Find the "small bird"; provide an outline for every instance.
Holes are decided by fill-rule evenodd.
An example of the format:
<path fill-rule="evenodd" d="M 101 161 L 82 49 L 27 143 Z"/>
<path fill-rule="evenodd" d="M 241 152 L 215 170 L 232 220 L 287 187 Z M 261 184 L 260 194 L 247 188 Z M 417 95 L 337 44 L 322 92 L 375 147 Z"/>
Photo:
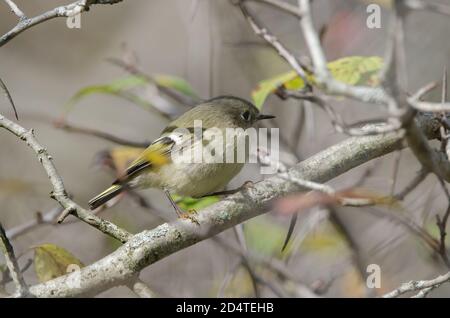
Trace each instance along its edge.
<path fill-rule="evenodd" d="M 257 108 L 250 102 L 244 99 L 232 96 L 221 96 L 206 101 L 194 107 L 169 124 L 162 132 L 159 138 L 154 141 L 142 153 L 110 187 L 89 201 L 89 209 L 96 209 L 126 189 L 147 188 L 158 188 L 163 190 L 179 216 L 183 214 L 171 197 L 171 193 L 190 197 L 199 198 L 223 189 L 235 175 L 239 173 L 245 163 L 239 162 L 180 162 L 172 160 L 174 154 L 194 148 L 194 121 L 201 121 L 201 134 L 212 128 L 218 129 L 223 132 L 228 128 L 240 128 L 244 130 L 255 125 L 260 120 L 274 118 L 275 116 L 261 114 Z M 227 147 L 231 141 L 234 145 L 232 151 L 236 153 L 236 140 L 232 141 L 226 140 L 223 147 Z M 202 138 L 202 144 L 217 142 L 215 139 L 206 141 Z"/>

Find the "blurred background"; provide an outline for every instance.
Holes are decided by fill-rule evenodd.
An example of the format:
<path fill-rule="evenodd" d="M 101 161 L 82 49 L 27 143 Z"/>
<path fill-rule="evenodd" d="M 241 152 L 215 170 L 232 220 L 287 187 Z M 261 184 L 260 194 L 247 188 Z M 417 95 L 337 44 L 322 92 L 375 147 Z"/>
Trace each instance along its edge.
<path fill-rule="evenodd" d="M 0 49 L 0 75 L 7 85 L 17 106 L 22 126 L 35 129 L 37 138 L 51 154 L 68 191 L 77 203 L 85 207 L 89 199 L 110 184 L 114 177 L 110 170 L 98 168 L 98 152 L 117 147 L 114 143 L 91 136 L 68 132 L 55 127 L 54 121 L 63 117 L 69 124 L 97 129 L 133 141 L 148 141 L 157 137 L 168 121 L 155 113 L 117 96 L 98 94 L 87 95 L 67 112 L 67 101 L 83 87 L 108 83 L 128 75 L 126 71 L 106 61 L 111 57 L 131 60 L 146 74 L 165 74 L 185 79 L 202 99 L 228 94 L 249 99 L 258 82 L 289 70 L 289 66 L 276 53 L 254 34 L 237 7 L 227 0 L 126 0 L 119 4 L 93 7 L 81 16 L 81 29 L 67 29 L 65 19 L 54 19 L 27 30 Z M 253 264 L 253 270 L 267 282 L 258 282 L 258 296 L 302 296 L 298 282 L 309 287 L 319 295 L 333 297 L 359 297 L 380 295 L 406 281 L 431 278 L 445 271 L 445 267 L 423 242 L 404 227 L 382 215 L 389 213 L 405 213 L 436 236 L 435 215 L 445 212 L 446 201 L 436 179 L 431 175 L 401 203 L 403 209 L 375 208 L 336 208 L 332 211 L 316 208 L 300 213 L 292 245 L 285 254 L 280 252 L 290 219 L 271 213 L 246 222 L 242 229 L 248 249 L 257 254 L 280 262 L 296 280 L 280 277 L 264 265 Z M 158 295 L 178 297 L 255 296 L 252 279 L 238 255 L 210 239 L 172 255 L 145 269 L 140 276 Z M 48 197 L 51 187 L 33 152 L 8 132 L 0 131 L 0 219 L 6 229 L 15 228 L 58 205 Z M 330 61 L 352 55 L 383 56 L 389 21 L 388 1 L 370 1 L 382 4 L 381 29 L 368 29 L 366 23 L 368 2 L 355 0 L 315 0 L 313 8 L 316 27 L 326 26 L 322 44 Z M 444 67 L 450 63 L 450 42 L 446 40 L 450 27 L 448 17 L 425 12 L 414 12 L 407 19 L 406 46 L 410 93 L 431 81 L 440 80 Z M 278 127 L 285 140 L 284 151 L 292 153 L 290 163 L 304 159 L 348 137 L 334 132 L 328 117 L 318 108 L 272 96 L 264 104 L 265 112 L 277 115 L 277 121 L 271 124 Z M 46 243 L 56 244 L 68 250 L 85 264 L 90 264 L 110 253 L 119 246 L 116 242 L 89 226 L 78 222 L 63 225 L 42 226 L 15 238 L 13 243 L 22 265 L 34 256 L 31 247 Z M 155 209 L 142 208 L 131 197 L 125 197 L 116 205 L 102 212 L 101 216 L 135 233 L 156 227 L 164 219 L 175 219 L 175 214 L 160 190 L 139 191 Z M 363 188 L 385 195 L 390 193 L 398 152 L 370 162 L 330 182 L 337 190 L 349 187 L 369 171 L 363 182 Z M 247 8 L 299 57 L 308 55 L 298 23 L 294 17 L 252 1 Z M 382 116 L 378 108 L 342 99 L 333 103 L 334 109 L 349 122 Z M 420 166 L 407 149 L 401 152 L 395 191 L 400 191 L 415 175 Z M 29 17 L 71 1 L 43 0 L 35 1 L 15 0 Z M 381 266 L 381 288 L 369 292 L 365 287 L 365 268 L 369 263 Z M 232 182 L 230 189 L 239 186 L 246 180 L 258 181 L 262 179 L 257 165 L 248 165 Z M 5 33 L 18 22 L 4 2 L 0 2 L 0 33 Z M 124 286 L 101 293 L 103 297 L 135 297 L 134 293 Z M 135 92 L 145 99 L 155 98 L 156 89 L 146 87 Z M 12 120 L 14 114 L 4 98 L 0 103 L 0 112 Z M 220 235 L 221 239 L 236 245 L 236 234 L 230 230 Z M 25 272 L 26 281 L 31 285 L 38 281 L 32 267 Z M 163 96 L 178 114 L 188 108 Z M 442 285 L 433 296 L 449 296 L 450 288 Z M 439 100 L 438 89 L 431 99 Z M 374 210 L 384 211 L 375 216 Z"/>

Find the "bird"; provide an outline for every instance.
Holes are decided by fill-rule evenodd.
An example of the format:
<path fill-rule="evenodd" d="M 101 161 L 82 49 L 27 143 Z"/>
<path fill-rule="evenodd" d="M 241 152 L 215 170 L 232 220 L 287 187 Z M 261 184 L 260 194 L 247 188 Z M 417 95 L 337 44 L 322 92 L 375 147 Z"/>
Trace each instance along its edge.
<path fill-rule="evenodd" d="M 242 131 L 254 126 L 260 120 L 275 118 L 275 116 L 262 114 L 252 103 L 242 98 L 227 95 L 217 97 L 204 101 L 192 108 L 170 123 L 162 132 L 159 138 L 153 141 L 131 164 L 120 177 L 115 180 L 110 187 L 93 198 L 88 202 L 89 208 L 93 210 L 101 206 L 122 192 L 127 189 L 136 189 L 155 188 L 163 190 L 179 217 L 183 216 L 183 212 L 173 200 L 171 194 L 196 198 L 200 198 L 224 189 L 231 179 L 240 172 L 244 164 L 243 162 L 198 162 L 173 160 L 174 156 L 184 153 L 188 150 L 192 150 L 200 143 L 193 141 L 198 133 L 195 128 L 195 123 L 201 123 L 200 133 L 204 138 L 207 130 L 215 129 L 223 133 L 229 128 Z M 232 155 L 236 155 L 237 142 L 226 140 L 223 146 L 215 144 L 219 139 L 206 140 L 200 138 L 202 146 L 208 146 L 212 149 L 217 146 L 227 150 L 231 147 Z M 237 138 L 242 138 L 243 134 L 236 134 Z"/>

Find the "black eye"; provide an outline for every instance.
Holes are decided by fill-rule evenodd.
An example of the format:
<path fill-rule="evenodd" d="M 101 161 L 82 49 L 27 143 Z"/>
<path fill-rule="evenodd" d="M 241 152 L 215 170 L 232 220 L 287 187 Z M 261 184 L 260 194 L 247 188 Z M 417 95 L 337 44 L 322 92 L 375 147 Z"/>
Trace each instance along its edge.
<path fill-rule="evenodd" d="M 251 119 L 251 115 L 249 111 L 246 111 L 242 113 L 241 116 L 245 121 L 250 121 Z"/>

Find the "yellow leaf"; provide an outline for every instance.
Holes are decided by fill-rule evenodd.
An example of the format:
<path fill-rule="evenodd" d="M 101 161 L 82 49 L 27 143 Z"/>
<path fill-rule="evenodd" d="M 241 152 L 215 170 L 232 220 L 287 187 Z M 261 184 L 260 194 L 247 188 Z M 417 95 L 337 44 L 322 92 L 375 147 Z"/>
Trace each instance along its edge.
<path fill-rule="evenodd" d="M 83 267 L 84 265 L 68 251 L 60 247 L 53 244 L 45 244 L 34 247 L 35 252 L 34 259 L 34 266 L 36 274 L 40 282 L 44 282 L 66 274 L 71 271 L 71 265 L 74 266 Z"/>
<path fill-rule="evenodd" d="M 350 85 L 358 85 L 375 86 L 379 84 L 378 71 L 382 68 L 383 64 L 382 58 L 375 56 L 368 57 L 360 56 L 349 56 L 328 63 L 328 68 L 332 76 L 337 80 Z M 305 82 L 299 77 L 295 71 L 290 71 L 266 80 L 261 81 L 258 85 L 256 89 L 252 91 L 252 98 L 255 105 L 260 109 L 269 95 L 280 88 L 287 90 L 291 90 L 296 91 L 305 88 Z M 307 74 L 307 79 L 312 85 L 316 85 L 313 74 Z"/>
<path fill-rule="evenodd" d="M 327 250 L 328 251 L 334 250 L 336 253 L 340 253 L 345 246 L 345 238 L 331 223 L 327 222 L 320 225 L 307 235 L 304 239 L 302 243 L 301 248 L 305 251 L 309 251 L 314 252 Z"/>
<path fill-rule="evenodd" d="M 252 91 L 252 98 L 254 103 L 257 108 L 261 109 L 264 102 L 271 93 L 280 86 L 285 83 L 294 80 L 298 75 L 293 71 L 285 73 L 281 74 L 273 78 L 267 80 L 261 81 L 256 89 Z M 299 77 L 294 84 L 299 87 L 304 85 L 304 83 Z"/>
<path fill-rule="evenodd" d="M 328 63 L 328 68 L 333 77 L 337 80 L 350 85 L 361 85 L 374 86 L 378 84 L 377 72 L 382 68 L 383 64 L 382 58 L 375 56 L 370 57 L 356 56 L 349 57 L 345 57 L 332 62 Z"/>
<path fill-rule="evenodd" d="M 366 282 L 362 281 L 361 275 L 355 268 L 351 268 L 342 276 L 342 291 L 345 297 L 364 297 L 366 291 L 365 287 L 365 283 Z"/>
<path fill-rule="evenodd" d="M 126 169 L 135 159 L 141 155 L 144 150 L 143 148 L 127 147 L 116 147 L 99 154 L 99 158 L 102 164 L 111 164 L 113 168 L 117 173 L 118 175 L 122 175 L 122 174 Z M 112 162 L 103 162 L 108 159 Z"/>
<path fill-rule="evenodd" d="M 229 297 L 233 298 L 252 297 L 254 296 L 254 292 L 252 280 L 248 272 L 244 267 L 239 267 L 236 271 L 232 277 L 223 291 L 223 296 L 229 298 Z M 217 295 L 217 292 L 213 293 Z"/>
<path fill-rule="evenodd" d="M 33 185 L 30 183 L 19 179 L 15 179 L 12 178 L 8 179 L 0 179 L 0 193 L 7 195 L 14 195 L 24 193 L 28 193 L 33 192 Z"/>

